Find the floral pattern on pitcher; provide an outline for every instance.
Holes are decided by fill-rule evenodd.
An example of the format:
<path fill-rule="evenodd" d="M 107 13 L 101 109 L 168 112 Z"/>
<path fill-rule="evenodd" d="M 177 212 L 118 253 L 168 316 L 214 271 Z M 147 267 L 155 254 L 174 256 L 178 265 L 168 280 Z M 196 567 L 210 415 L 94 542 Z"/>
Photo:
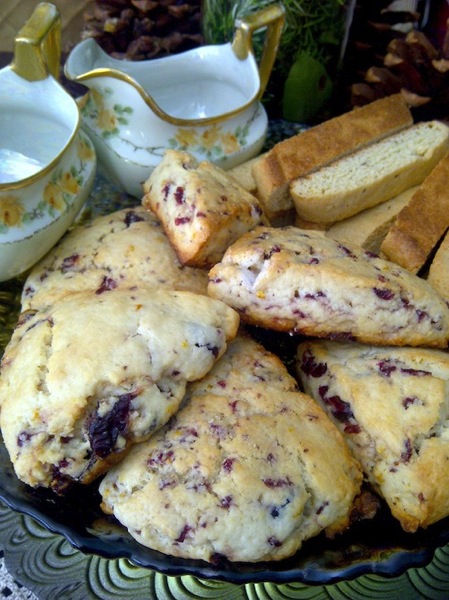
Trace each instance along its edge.
<path fill-rule="evenodd" d="M 206 160 L 211 160 L 235 154 L 241 151 L 248 143 L 251 125 L 259 115 L 260 108 L 256 106 L 254 112 L 245 123 L 239 125 L 231 132 L 217 123 L 207 128 L 203 127 L 178 128 L 168 140 L 168 146 L 172 149 L 186 151 L 201 157 Z M 132 126 L 133 108 L 114 102 L 114 90 L 107 87 L 101 92 L 93 88 L 78 101 L 80 110 L 86 124 L 101 136 L 105 141 L 109 139 L 117 139 L 132 147 L 134 151 L 141 151 L 160 157 L 165 149 L 158 146 L 139 146 L 132 141 L 121 137 L 121 128 Z"/>
<path fill-rule="evenodd" d="M 80 137 L 77 146 L 77 156 L 79 160 L 79 166 L 73 166 L 68 170 L 60 169 L 56 170 L 51 179 L 46 184 L 43 190 L 42 197 L 36 205 L 28 210 L 20 197 L 11 193 L 0 195 L 0 234 L 6 234 L 11 227 L 20 227 L 47 216 L 54 217 L 65 210 L 69 206 L 80 191 L 85 181 L 84 174 L 88 162 L 94 159 L 94 150 L 84 137 Z"/>
<path fill-rule="evenodd" d="M 198 131 L 192 128 L 188 129 L 178 129 L 174 137 L 169 139 L 170 148 L 185 151 L 192 152 L 203 155 L 207 159 L 212 159 L 224 155 L 232 154 L 237 152 L 246 145 L 249 132 L 249 123 L 246 123 L 244 127 L 238 126 L 234 132 L 226 131 L 219 125 L 214 125 L 206 130 Z"/>
<path fill-rule="evenodd" d="M 100 132 L 102 137 L 106 138 L 119 135 L 121 126 L 129 124 L 128 118 L 134 113 L 133 108 L 116 103 L 111 107 L 105 106 L 105 98 L 110 98 L 114 93 L 111 88 L 105 88 L 103 94 L 92 88 L 79 102 L 79 106 L 82 116 L 93 124 Z"/>

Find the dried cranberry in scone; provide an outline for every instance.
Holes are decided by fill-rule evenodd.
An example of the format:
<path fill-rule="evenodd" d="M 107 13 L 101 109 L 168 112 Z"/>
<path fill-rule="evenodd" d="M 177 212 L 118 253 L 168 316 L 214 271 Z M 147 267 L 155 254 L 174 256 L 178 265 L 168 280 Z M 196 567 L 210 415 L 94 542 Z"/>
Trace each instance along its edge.
<path fill-rule="evenodd" d="M 449 353 L 440 350 L 406 347 L 400 348 L 375 346 L 320 340 L 309 340 L 298 346 L 296 369 L 304 390 L 319 403 L 343 434 L 348 445 L 363 467 L 367 479 L 388 504 L 392 513 L 406 531 L 413 532 L 420 527 L 425 527 L 449 515 L 449 487 L 443 484 L 449 477 Z"/>
<path fill-rule="evenodd" d="M 266 328 L 343 341 L 352 340 L 376 344 L 447 347 L 449 338 L 449 309 L 447 304 L 426 281 L 391 263 L 364 251 L 361 247 L 345 245 L 326 237 L 320 232 L 289 227 L 279 228 L 259 227 L 243 236 L 228 249 L 221 261 L 209 271 L 208 295 L 224 301 L 240 313 L 242 320 Z"/>
<path fill-rule="evenodd" d="M 138 286 L 186 290 L 205 294 L 207 286 L 207 273 L 199 269 L 182 266 L 156 218 L 141 206 L 123 209 L 108 215 L 98 217 L 89 223 L 75 228 L 71 231 L 34 267 L 26 280 L 22 296 L 22 309 L 49 306 L 65 294 L 89 289 L 101 294 L 114 288 Z"/>
<path fill-rule="evenodd" d="M 297 391 L 297 384 L 280 360 L 251 339 L 240 336 L 230 343 L 226 352 L 204 378 L 190 384 L 181 409 L 165 427 L 147 442 L 141 444 L 107 474 L 100 486 L 105 511 L 113 513 L 140 543 L 167 554 L 215 562 L 219 560 L 244 561 L 278 560 L 294 553 L 305 540 L 324 530 L 330 536 L 345 529 L 361 484 L 361 469 L 350 453 L 336 427 L 311 398 Z"/>
<path fill-rule="evenodd" d="M 132 445 L 149 437 L 169 419 L 178 408 L 185 393 L 187 383 L 205 375 L 225 350 L 228 341 L 235 336 L 239 321 L 237 314 L 223 303 L 192 292 L 131 288 L 110 288 L 99 293 L 91 291 L 69 294 L 45 311 L 29 311 L 26 318 L 21 319 L 5 351 L 0 378 L 0 424 L 6 446 L 18 477 L 29 485 L 50 487 L 60 494 L 72 482 L 88 483 L 126 455 Z"/>

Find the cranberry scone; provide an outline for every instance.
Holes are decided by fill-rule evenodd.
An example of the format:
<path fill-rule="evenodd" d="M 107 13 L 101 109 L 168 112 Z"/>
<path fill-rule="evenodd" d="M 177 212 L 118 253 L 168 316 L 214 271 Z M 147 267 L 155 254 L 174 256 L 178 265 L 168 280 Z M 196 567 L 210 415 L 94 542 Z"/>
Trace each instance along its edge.
<path fill-rule="evenodd" d="M 279 228 L 259 227 L 242 237 L 227 250 L 221 262 L 214 266 L 209 273 L 208 295 L 224 301 L 240 313 L 242 320 L 266 328 L 313 336 L 355 340 L 376 344 L 446 347 L 449 339 L 449 308 L 436 291 L 425 281 L 394 264 L 365 251 L 359 246 L 344 244 L 326 237 L 320 232 L 289 227 Z"/>
<path fill-rule="evenodd" d="M 99 486 L 105 512 L 114 514 L 136 540 L 148 547 L 173 556 L 214 562 L 223 558 L 232 561 L 280 560 L 293 554 L 305 540 L 324 531 L 333 536 L 347 527 L 355 498 L 361 487 L 361 469 L 350 453 L 341 435 L 321 408 L 308 396 L 296 391 L 296 384 L 279 361 L 251 340 L 237 338 L 207 376 L 187 391 L 188 400 L 167 425 L 146 442 L 134 447 L 126 458 L 107 473 Z"/>
<path fill-rule="evenodd" d="M 449 515 L 449 488 L 445 483 L 449 477 L 449 354 L 436 349 L 378 347 L 325 340 L 311 340 L 299 344 L 297 356 L 297 372 L 304 389 L 321 405 L 341 431 L 354 455 L 360 462 L 371 485 L 385 500 L 393 514 L 406 532 L 415 532 L 420 526 L 424 528 Z"/>
<path fill-rule="evenodd" d="M 199 267 L 210 267 L 220 260 L 228 246 L 244 233 L 263 223 L 267 223 L 258 199 L 244 188 L 238 181 L 219 167 L 207 161 L 200 162 L 191 154 L 176 150 L 167 150 L 162 160 L 153 171 L 144 186 L 143 206 L 154 212 L 162 224 L 166 233 L 182 264 Z"/>
<path fill-rule="evenodd" d="M 68 293 L 85 290 L 93 290 L 100 291 L 120 287 L 142 286 L 151 288 L 160 287 L 206 294 L 207 284 L 207 273 L 199 269 L 181 266 L 158 220 L 141 206 L 116 211 L 109 215 L 97 217 L 89 223 L 75 228 L 33 268 L 24 285 L 22 296 L 22 306 L 23 310 L 53 304 L 58 298 Z"/>
<path fill-rule="evenodd" d="M 226 349 L 227 341 L 236 335 L 239 320 L 237 314 L 223 303 L 192 292 L 122 288 L 98 294 L 89 291 L 67 295 L 46 311 L 31 310 L 23 313 L 3 356 L 0 379 L 0 424 L 5 444 L 19 479 L 32 486 L 49 487 L 60 493 L 71 482 L 88 483 L 124 456 L 132 444 L 145 439 L 166 422 L 178 408 L 185 392 L 187 382 L 204 376 Z"/>

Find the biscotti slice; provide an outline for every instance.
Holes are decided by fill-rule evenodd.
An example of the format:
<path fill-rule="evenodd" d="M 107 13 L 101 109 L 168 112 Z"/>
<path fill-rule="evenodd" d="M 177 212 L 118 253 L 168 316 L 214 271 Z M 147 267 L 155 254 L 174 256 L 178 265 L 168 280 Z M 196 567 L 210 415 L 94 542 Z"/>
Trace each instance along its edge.
<path fill-rule="evenodd" d="M 310 221 L 326 223 L 342 220 L 390 199 L 413 186 L 421 184 L 431 171 L 449 150 L 449 127 L 438 121 L 419 123 L 370 146 L 358 151 L 314 172 L 293 181 L 290 188 L 296 211 L 301 218 Z"/>
<path fill-rule="evenodd" d="M 106 475 L 100 485 L 103 509 L 117 518 L 141 544 L 169 555 L 212 562 L 219 560 L 254 562 L 283 559 L 295 553 L 305 540 L 322 532 L 334 535 L 348 526 L 355 496 L 360 492 L 361 468 L 350 453 L 339 432 L 321 408 L 309 397 L 299 392 L 280 389 L 275 372 L 284 380 L 290 378 L 283 366 L 271 361 L 266 352 L 249 340 L 238 340 L 220 360 L 210 375 L 191 392 L 189 400 L 166 426 L 151 439 L 140 445 Z M 235 369 L 241 372 L 234 378 Z"/>
<path fill-rule="evenodd" d="M 427 280 L 449 304 L 449 232 L 447 232 L 444 237 L 430 265 Z"/>
<path fill-rule="evenodd" d="M 449 226 L 449 154 L 446 154 L 425 179 L 407 205 L 397 216 L 394 222 L 381 246 L 381 251 L 386 257 L 414 273 L 418 272 L 424 265 Z"/>
<path fill-rule="evenodd" d="M 447 347 L 449 338 L 449 307 L 429 283 L 393 263 L 383 260 L 355 245 L 344 245 L 327 237 L 321 232 L 301 230 L 294 227 L 278 228 L 260 227 L 241 238 L 229 248 L 222 260 L 209 271 L 208 294 L 225 302 L 239 312 L 243 321 L 265 328 L 313 336 L 358 340 L 365 343 L 399 345 Z"/>
<path fill-rule="evenodd" d="M 200 267 L 209 267 L 219 261 L 227 247 L 241 235 L 260 223 L 267 223 L 259 201 L 233 178 L 220 168 L 207 161 L 199 162 L 193 155 L 175 150 L 168 150 L 161 161 L 144 184 L 143 206 L 153 212 L 160 221 L 181 263 L 185 265 Z"/>
<path fill-rule="evenodd" d="M 253 165 L 253 174 L 257 187 L 257 195 L 260 200 L 271 223 L 294 208 L 289 188 L 290 181 L 314 171 L 342 157 L 411 125 L 413 121 L 411 113 L 401 95 L 396 94 L 389 97 L 381 99 L 329 120 L 278 143 L 260 160 Z"/>
<path fill-rule="evenodd" d="M 207 271 L 195 268 L 185 267 L 181 265 L 165 234 L 161 225 L 154 215 L 140 206 L 118 210 L 110 215 L 97 217 L 88 224 L 74 228 L 32 269 L 25 282 L 22 294 L 22 309 L 38 308 L 52 305 L 57 299 L 69 293 L 90 289 L 99 292 L 114 288 L 138 286 L 152 289 L 161 287 L 169 289 L 190 291 L 205 294 L 207 287 Z"/>
<path fill-rule="evenodd" d="M 344 436 L 354 455 L 361 463 L 368 481 L 386 501 L 393 515 L 407 532 L 415 532 L 419 527 L 424 528 L 449 515 L 449 488 L 446 484 L 449 478 L 449 353 L 441 351 L 413 348 L 372 347 L 358 344 L 327 341 L 306 341 L 299 346 L 297 358 L 297 371 L 304 388 L 327 412 Z"/>
<path fill-rule="evenodd" d="M 343 243 L 351 243 L 356 244 L 373 253 L 380 255 L 381 245 L 396 217 L 401 210 L 406 206 L 418 186 L 414 186 L 395 197 L 374 207 L 365 210 L 358 214 L 338 222 L 327 229 L 326 235 Z"/>
<path fill-rule="evenodd" d="M 236 335 L 239 320 L 237 314 L 225 304 L 191 292 L 141 289 L 116 289 L 98 294 L 89 291 L 70 294 L 59 300 L 47 311 L 28 311 L 23 314 L 3 357 L 0 380 L 0 424 L 5 444 L 18 477 L 30 486 L 44 486 L 61 493 L 71 482 L 88 483 L 122 458 L 133 444 L 146 439 L 169 419 L 178 408 L 185 392 L 187 382 L 204 376 L 226 349 L 227 342 Z"/>

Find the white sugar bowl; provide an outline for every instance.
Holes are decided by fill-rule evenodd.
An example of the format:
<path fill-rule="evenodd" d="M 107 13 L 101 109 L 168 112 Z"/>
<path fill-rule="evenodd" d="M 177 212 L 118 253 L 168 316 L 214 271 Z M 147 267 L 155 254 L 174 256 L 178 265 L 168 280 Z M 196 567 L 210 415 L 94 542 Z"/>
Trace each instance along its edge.
<path fill-rule="evenodd" d="M 0 281 L 8 280 L 24 272 L 48 252 L 70 226 L 87 199 L 93 183 L 96 167 L 95 150 L 88 136 L 80 130 L 80 114 L 76 102 L 62 87 L 57 80 L 59 71 L 61 26 L 58 12 L 52 4 L 40 3 L 15 38 L 14 57 L 12 63 L 0 71 Z"/>

